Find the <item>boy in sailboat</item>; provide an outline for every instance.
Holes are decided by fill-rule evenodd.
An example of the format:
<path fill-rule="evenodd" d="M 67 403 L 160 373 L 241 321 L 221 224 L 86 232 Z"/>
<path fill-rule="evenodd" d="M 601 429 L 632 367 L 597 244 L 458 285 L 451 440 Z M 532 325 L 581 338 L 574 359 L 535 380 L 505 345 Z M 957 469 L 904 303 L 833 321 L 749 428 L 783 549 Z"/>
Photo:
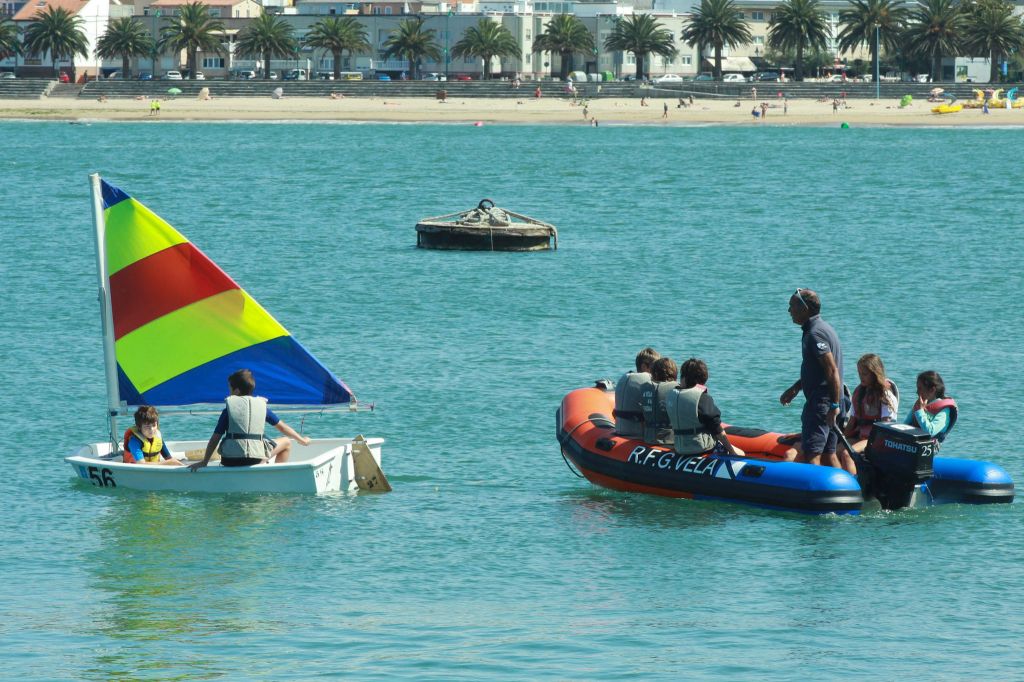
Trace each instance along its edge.
<path fill-rule="evenodd" d="M 267 407 L 266 399 L 253 396 L 255 380 L 251 370 L 241 369 L 228 376 L 228 383 L 231 394 L 226 400 L 226 406 L 208 443 L 203 460 L 190 465 L 192 472 L 206 466 L 220 445 L 221 465 L 227 467 L 250 466 L 267 462 L 283 463 L 288 461 L 293 439 L 304 446 L 309 444 L 310 439 L 297 433 Z M 285 436 L 275 440 L 265 437 L 265 424 L 273 426 Z"/>
<path fill-rule="evenodd" d="M 182 466 L 182 463 L 172 457 L 170 453 L 159 429 L 159 415 L 156 407 L 144 405 L 139 407 L 134 414 L 135 425 L 127 430 L 124 435 L 124 443 L 123 462 L 130 463 Z"/>

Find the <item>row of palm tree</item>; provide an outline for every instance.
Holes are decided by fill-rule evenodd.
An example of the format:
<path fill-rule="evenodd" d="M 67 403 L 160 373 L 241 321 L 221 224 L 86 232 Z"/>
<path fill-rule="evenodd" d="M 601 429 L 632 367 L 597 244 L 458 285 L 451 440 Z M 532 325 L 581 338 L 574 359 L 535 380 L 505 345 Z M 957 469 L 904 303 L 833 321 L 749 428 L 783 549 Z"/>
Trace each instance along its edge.
<path fill-rule="evenodd" d="M 140 20 L 130 17 L 115 19 L 97 42 L 97 55 L 105 59 L 122 59 L 122 78 L 130 78 L 130 60 L 134 57 L 150 57 L 167 52 L 185 52 L 188 77 L 195 78 L 199 52 L 222 53 L 225 28 L 203 2 L 191 2 L 181 6 L 179 14 L 165 19 L 158 38 L 154 39 Z M 367 32 L 355 17 L 327 17 L 313 24 L 304 39 L 296 38 L 292 24 L 279 17 L 264 13 L 239 33 L 236 51 L 240 56 L 262 59 L 264 76 L 269 79 L 271 59 L 295 57 L 304 45 L 332 53 L 335 79 L 339 79 L 344 55 L 372 52 Z M 58 61 L 88 56 L 88 42 L 82 27 L 83 19 L 60 7 L 45 9 L 25 31 L 22 42 L 16 24 L 0 16 L 0 59 L 23 53 L 52 55 L 55 74 Z M 452 55 L 456 57 L 478 57 L 483 59 L 487 77 L 494 57 L 521 56 L 521 51 L 508 28 L 487 19 L 482 19 L 453 46 Z M 440 62 L 442 55 L 435 30 L 426 28 L 423 18 L 402 21 L 384 44 L 384 56 L 408 59 L 415 79 L 419 76 L 420 61 L 425 57 Z"/>
<path fill-rule="evenodd" d="M 849 8 L 839 14 L 838 51 L 847 53 L 867 44 L 875 70 L 883 49 L 888 53 L 901 52 L 929 58 L 933 80 L 939 80 L 943 57 L 985 54 L 992 63 L 992 80 L 996 80 L 999 60 L 1024 49 L 1024 26 L 1008 0 L 921 0 L 910 10 L 899 0 L 851 0 Z M 114 20 L 97 43 L 97 54 L 106 59 L 122 58 L 122 76 L 128 79 L 130 58 L 185 51 L 188 74 L 195 78 L 198 52 L 221 53 L 225 25 L 201 1 L 184 4 L 177 15 L 167 18 L 155 40 L 139 20 L 129 17 Z M 355 17 L 327 17 L 315 23 L 303 39 L 295 37 L 292 25 L 281 17 L 264 13 L 239 33 L 236 53 L 264 61 L 263 75 L 269 79 L 271 59 L 295 57 L 304 45 L 332 53 L 335 79 L 340 78 L 343 56 L 372 52 L 367 32 Z M 43 10 L 20 39 L 16 25 L 0 17 L 0 58 L 22 53 L 50 54 L 55 62 L 88 55 L 88 42 L 81 28 L 82 19 L 59 7 Z M 802 80 L 805 50 L 824 52 L 832 35 L 819 0 L 783 0 L 775 9 L 769 23 L 767 43 L 770 48 L 795 55 L 794 77 Z M 714 78 L 721 78 L 723 49 L 752 42 L 752 33 L 733 0 L 701 0 L 679 40 L 700 51 L 713 49 Z M 656 18 L 646 13 L 621 17 L 604 43 L 605 50 L 631 52 L 636 56 L 636 76 L 641 79 L 646 73 L 650 54 L 672 59 L 678 52 L 674 37 Z M 564 14 L 553 16 L 533 42 L 532 51 L 558 53 L 563 80 L 572 69 L 574 56 L 594 52 L 597 43 L 586 25 L 574 15 Z M 436 32 L 420 17 L 401 21 L 383 45 L 385 58 L 407 59 L 414 79 L 418 77 L 422 59 L 442 60 Z M 452 56 L 482 58 L 487 78 L 494 58 L 521 57 L 521 50 L 509 29 L 484 17 L 453 46 Z"/>

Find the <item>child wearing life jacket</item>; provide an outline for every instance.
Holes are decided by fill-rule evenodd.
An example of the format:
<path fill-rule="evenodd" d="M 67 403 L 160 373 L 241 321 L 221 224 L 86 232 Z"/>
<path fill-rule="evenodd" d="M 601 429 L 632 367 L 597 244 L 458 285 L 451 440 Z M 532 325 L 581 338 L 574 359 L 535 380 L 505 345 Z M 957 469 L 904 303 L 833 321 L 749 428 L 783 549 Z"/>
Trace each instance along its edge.
<path fill-rule="evenodd" d="M 956 422 L 958 414 L 958 409 L 954 400 L 946 396 L 944 382 L 941 376 L 935 371 L 925 371 L 918 375 L 917 382 L 917 388 L 918 398 L 904 423 L 912 425 L 925 430 L 939 442 L 943 442 Z"/>
<path fill-rule="evenodd" d="M 202 461 L 191 464 L 190 469 L 194 471 L 207 466 L 214 452 L 220 444 L 221 467 L 250 466 L 267 462 L 283 463 L 289 461 L 292 439 L 304 446 L 310 444 L 310 439 L 297 433 L 266 406 L 266 399 L 253 396 L 256 384 L 251 370 L 241 369 L 228 376 L 228 384 L 231 395 L 226 399 L 226 407 L 222 412 L 208 444 Z M 265 437 L 265 424 L 273 426 L 286 436 L 275 440 Z"/>
<path fill-rule="evenodd" d="M 155 406 L 139 406 L 134 415 L 135 425 L 124 432 L 123 459 L 124 463 L 159 464 L 181 467 L 182 463 L 172 457 L 170 453 L 159 429 L 159 415 Z"/>
<path fill-rule="evenodd" d="M 853 449 L 857 452 L 864 452 L 874 422 L 890 422 L 896 420 L 898 415 L 898 390 L 893 382 L 887 377 L 883 362 L 879 356 L 873 353 L 864 355 L 856 362 L 860 383 L 853 391 L 852 401 L 853 405 L 850 417 L 844 429 L 844 434 L 851 442 Z"/>

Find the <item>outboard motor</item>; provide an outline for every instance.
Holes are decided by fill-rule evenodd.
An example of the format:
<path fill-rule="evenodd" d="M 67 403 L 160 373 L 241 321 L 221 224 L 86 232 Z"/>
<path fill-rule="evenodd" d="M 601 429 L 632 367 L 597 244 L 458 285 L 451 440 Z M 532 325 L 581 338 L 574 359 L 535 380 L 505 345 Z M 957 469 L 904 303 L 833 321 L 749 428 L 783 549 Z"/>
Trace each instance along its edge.
<path fill-rule="evenodd" d="M 884 509 L 895 510 L 912 505 L 916 486 L 929 480 L 933 474 L 933 462 L 938 443 L 926 431 L 910 425 L 890 422 L 878 422 L 873 425 L 863 457 L 870 466 L 870 491 L 879 501 Z"/>

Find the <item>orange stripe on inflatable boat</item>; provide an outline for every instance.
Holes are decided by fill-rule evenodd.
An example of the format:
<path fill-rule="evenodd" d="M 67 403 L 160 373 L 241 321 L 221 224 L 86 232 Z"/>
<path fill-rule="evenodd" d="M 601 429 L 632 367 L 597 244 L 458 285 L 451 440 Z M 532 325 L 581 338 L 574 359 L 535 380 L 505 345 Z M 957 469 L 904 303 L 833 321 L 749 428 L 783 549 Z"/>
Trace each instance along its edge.
<path fill-rule="evenodd" d="M 580 471 L 589 481 L 603 487 L 619 491 L 644 493 L 675 498 L 693 499 L 695 494 L 682 491 L 668 489 L 627 482 L 619 479 L 606 476 L 581 467 L 577 464 Z"/>

